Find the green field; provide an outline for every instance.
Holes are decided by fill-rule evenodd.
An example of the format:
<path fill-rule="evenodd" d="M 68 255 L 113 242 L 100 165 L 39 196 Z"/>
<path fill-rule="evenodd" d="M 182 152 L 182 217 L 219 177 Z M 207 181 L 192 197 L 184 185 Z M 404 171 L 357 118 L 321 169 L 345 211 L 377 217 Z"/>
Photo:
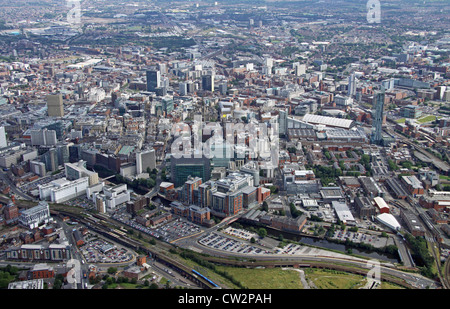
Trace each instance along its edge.
<path fill-rule="evenodd" d="M 436 116 L 432 115 L 426 115 L 426 116 L 418 118 L 417 121 L 422 124 L 423 123 L 434 121 L 436 120 Z"/>
<path fill-rule="evenodd" d="M 245 287 L 249 289 L 302 289 L 303 287 L 301 282 L 299 272 L 292 270 L 284 270 L 280 268 L 257 269 L 239 268 L 218 266 L 217 269 L 226 272 L 238 281 Z"/>

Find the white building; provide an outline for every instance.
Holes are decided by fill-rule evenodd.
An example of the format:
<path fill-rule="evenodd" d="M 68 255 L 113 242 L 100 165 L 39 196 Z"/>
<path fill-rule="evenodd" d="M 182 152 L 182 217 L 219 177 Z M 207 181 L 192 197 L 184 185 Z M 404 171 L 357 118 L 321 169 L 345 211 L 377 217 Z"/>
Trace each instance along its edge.
<path fill-rule="evenodd" d="M 19 217 L 19 224 L 27 227 L 31 229 L 37 228 L 41 223 L 48 223 L 51 219 L 48 203 L 44 201 L 40 201 L 37 206 L 24 210 Z"/>
<path fill-rule="evenodd" d="M 385 213 L 379 214 L 381 215 L 376 216 L 376 220 L 390 228 L 395 231 L 397 231 L 401 229 L 401 225 L 399 223 L 392 214 Z"/>
<path fill-rule="evenodd" d="M 149 169 L 152 170 L 157 167 L 156 166 L 156 156 L 154 148 L 149 150 L 146 150 L 141 152 L 137 152 L 136 155 L 136 174 L 138 175 L 142 173 L 146 172 L 147 168 L 151 168 Z"/>
<path fill-rule="evenodd" d="M 77 197 L 85 194 L 87 189 L 89 185 L 89 177 L 84 177 L 71 181 L 70 181 L 65 178 L 58 179 L 51 182 L 47 184 L 38 186 L 39 190 L 39 195 L 41 200 L 49 200 L 56 203 L 60 203 Z"/>
<path fill-rule="evenodd" d="M 39 145 L 37 146 L 46 145 L 56 145 L 58 141 L 57 139 L 56 132 L 55 130 L 48 130 L 44 128 L 45 129 L 36 130 L 32 130 L 30 131 L 31 135 L 31 145 Z"/>
<path fill-rule="evenodd" d="M 340 221 L 346 224 L 350 225 L 355 224 L 355 220 L 350 210 L 347 205 L 347 204 L 340 202 L 336 201 L 332 201 L 332 206 L 334 209 Z"/>
<path fill-rule="evenodd" d="M 89 179 L 89 185 L 91 186 L 96 184 L 99 182 L 98 173 L 91 171 L 86 168 L 86 161 L 80 160 L 79 162 L 73 163 L 65 163 L 64 165 L 65 167 L 65 171 L 66 179 L 71 180 L 75 180 L 84 177 L 88 177 Z"/>
<path fill-rule="evenodd" d="M 0 128 L 0 148 L 4 148 L 7 147 L 7 141 L 6 136 L 5 129 L 2 125 Z"/>
<path fill-rule="evenodd" d="M 130 201 L 130 193 L 127 188 L 127 184 L 122 184 L 111 187 L 103 187 L 103 193 L 93 192 L 91 196 L 97 205 L 99 202 L 99 200 L 103 200 L 105 208 L 108 210 L 114 210 L 117 206 Z"/>

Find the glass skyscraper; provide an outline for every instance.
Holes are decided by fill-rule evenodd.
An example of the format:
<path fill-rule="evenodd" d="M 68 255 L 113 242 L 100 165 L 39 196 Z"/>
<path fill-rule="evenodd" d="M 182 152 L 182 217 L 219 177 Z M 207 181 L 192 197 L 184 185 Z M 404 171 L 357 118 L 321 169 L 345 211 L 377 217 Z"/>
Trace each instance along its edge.
<path fill-rule="evenodd" d="M 375 144 L 379 144 L 382 140 L 382 132 L 383 114 L 384 110 L 385 92 L 383 87 L 382 90 L 375 93 L 373 100 L 373 108 L 374 106 L 373 119 L 371 137 L 371 143 Z"/>
<path fill-rule="evenodd" d="M 161 78 L 160 71 L 154 70 L 148 70 L 147 72 L 146 70 L 147 86 L 147 91 L 155 92 L 157 87 L 158 88 L 159 88 L 161 83 Z"/>

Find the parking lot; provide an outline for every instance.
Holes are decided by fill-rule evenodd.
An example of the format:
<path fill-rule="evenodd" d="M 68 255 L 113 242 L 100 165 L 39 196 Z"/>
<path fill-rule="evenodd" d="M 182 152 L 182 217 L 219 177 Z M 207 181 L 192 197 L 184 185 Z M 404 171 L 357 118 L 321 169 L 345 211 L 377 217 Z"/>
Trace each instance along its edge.
<path fill-rule="evenodd" d="M 201 232 L 201 227 L 182 218 L 177 218 L 169 222 L 159 225 L 155 227 L 147 227 L 140 224 L 128 214 L 117 211 L 112 216 L 114 219 L 123 223 L 126 225 L 152 236 L 158 239 L 169 242 L 174 240 L 195 234 Z"/>
<path fill-rule="evenodd" d="M 23 183 L 18 186 L 19 189 L 27 193 L 31 194 L 32 191 L 36 191 L 37 189 L 37 194 L 39 194 L 38 187 L 39 185 L 43 185 L 49 183 L 54 180 L 59 179 L 65 176 L 64 172 L 60 172 L 53 175 L 52 175 L 41 177 L 31 182 Z"/>
<path fill-rule="evenodd" d="M 387 245 L 394 244 L 394 240 L 390 237 L 382 237 L 379 235 L 365 233 L 348 231 L 336 230 L 332 238 L 342 241 L 346 241 L 348 239 L 355 243 L 366 243 L 379 248 L 383 247 Z"/>
<path fill-rule="evenodd" d="M 261 254 L 270 253 L 269 251 L 258 247 L 247 242 L 243 240 L 234 239 L 217 233 L 209 233 L 200 239 L 199 243 L 205 246 L 219 250 L 222 250 L 230 252 L 234 252 L 244 254 Z"/>
<path fill-rule="evenodd" d="M 85 244 L 80 247 L 81 252 L 88 263 L 118 263 L 130 261 L 133 259 L 132 253 L 126 249 L 118 246 L 108 241 L 101 238 L 94 234 L 89 234 L 85 239 Z"/>

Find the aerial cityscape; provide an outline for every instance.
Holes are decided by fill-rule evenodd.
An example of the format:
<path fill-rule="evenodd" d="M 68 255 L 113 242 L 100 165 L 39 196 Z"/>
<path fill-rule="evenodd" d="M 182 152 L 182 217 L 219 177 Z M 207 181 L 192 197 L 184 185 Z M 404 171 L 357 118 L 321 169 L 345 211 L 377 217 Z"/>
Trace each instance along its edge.
<path fill-rule="evenodd" d="M 269 303 L 274 300 L 264 290 L 319 289 L 450 289 L 450 6 L 446 0 L 315 0 L 218 0 L 123 0 L 46 0 L 24 1 L 0 0 L 0 289 L 100 289 L 181 290 L 177 303 L 210 305 L 219 299 L 189 295 L 193 290 L 259 290 L 255 295 L 222 294 L 221 303 Z"/>

